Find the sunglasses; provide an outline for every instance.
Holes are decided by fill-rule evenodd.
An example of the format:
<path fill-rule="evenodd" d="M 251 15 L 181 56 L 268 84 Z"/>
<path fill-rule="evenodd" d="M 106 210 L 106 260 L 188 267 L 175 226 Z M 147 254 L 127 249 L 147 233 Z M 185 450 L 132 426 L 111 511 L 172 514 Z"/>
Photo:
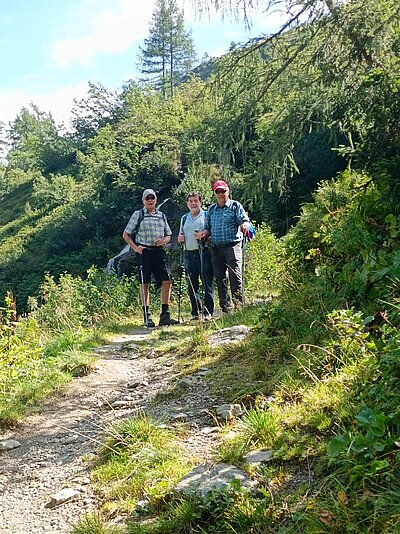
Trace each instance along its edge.
<path fill-rule="evenodd" d="M 155 200 L 155 196 L 153 195 L 147 195 L 145 198 L 146 201 L 153 200 Z"/>
<path fill-rule="evenodd" d="M 217 194 L 225 193 L 226 191 L 223 189 L 216 189 L 215 192 Z"/>

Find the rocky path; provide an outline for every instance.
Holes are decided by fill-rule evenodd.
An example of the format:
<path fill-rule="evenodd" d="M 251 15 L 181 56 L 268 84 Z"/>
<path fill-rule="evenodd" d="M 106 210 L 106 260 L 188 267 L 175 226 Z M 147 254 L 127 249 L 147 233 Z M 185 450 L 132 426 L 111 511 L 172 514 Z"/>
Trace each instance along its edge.
<path fill-rule="evenodd" d="M 189 378 L 182 379 L 177 372 L 173 361 L 160 357 L 146 343 L 149 332 L 138 330 L 132 334 L 120 336 L 98 350 L 99 357 L 94 373 L 73 380 L 65 394 L 52 398 L 46 402 L 40 414 L 28 417 L 19 428 L 0 434 L 0 440 L 15 439 L 21 444 L 18 448 L 0 452 L 0 534 L 41 534 L 68 533 L 81 516 L 95 508 L 96 496 L 90 481 L 90 458 L 95 452 L 109 426 L 118 419 L 132 415 L 142 410 L 162 418 L 170 424 L 183 419 L 187 421 L 189 431 L 182 445 L 188 449 L 201 460 L 207 458 L 213 445 L 218 439 L 218 433 L 208 429 L 214 424 L 208 412 L 215 404 L 216 400 L 208 396 L 204 381 L 207 370 L 203 368 Z M 179 395 L 152 406 L 151 401 L 162 388 L 178 381 L 184 392 L 184 403 Z M 65 502 L 59 502 L 63 495 L 59 493 L 67 488 L 74 496 Z"/>

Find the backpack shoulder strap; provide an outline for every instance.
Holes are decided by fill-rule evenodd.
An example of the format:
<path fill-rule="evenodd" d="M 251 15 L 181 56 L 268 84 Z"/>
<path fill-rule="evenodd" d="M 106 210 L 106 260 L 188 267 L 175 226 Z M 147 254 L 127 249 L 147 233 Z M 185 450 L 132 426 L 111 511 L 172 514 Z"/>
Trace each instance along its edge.
<path fill-rule="evenodd" d="M 139 215 L 138 221 L 136 226 L 135 231 L 137 233 L 144 218 L 145 214 L 144 208 L 141 208 Z"/>
<path fill-rule="evenodd" d="M 138 220 L 135 227 L 131 233 L 132 239 L 136 239 L 135 238 L 139 230 L 141 224 L 144 218 L 145 214 L 144 208 L 141 208 L 139 211 L 139 215 Z"/>
<path fill-rule="evenodd" d="M 212 212 L 216 207 L 216 205 L 218 204 L 214 203 L 210 205 L 207 211 L 208 211 L 208 215 L 206 216 L 210 216 Z"/>

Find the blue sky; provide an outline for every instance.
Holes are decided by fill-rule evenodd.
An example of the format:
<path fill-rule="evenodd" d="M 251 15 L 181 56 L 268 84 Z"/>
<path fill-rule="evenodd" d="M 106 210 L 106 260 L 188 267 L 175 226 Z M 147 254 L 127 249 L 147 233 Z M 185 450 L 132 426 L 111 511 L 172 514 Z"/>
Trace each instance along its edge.
<path fill-rule="evenodd" d="M 1 61 L 0 94 L 0 122 L 7 123 L 13 119 L 20 109 L 33 101 L 41 110 L 52 113 L 56 121 L 68 124 L 70 111 L 74 98 L 79 99 L 85 96 L 89 81 L 102 84 L 109 89 L 119 89 L 123 82 L 136 77 L 139 47 L 147 36 L 149 24 L 156 0 L 0 0 L 0 39 Z M 248 30 L 242 21 L 236 21 L 210 10 L 209 14 L 200 16 L 194 12 L 191 0 L 177 0 L 184 10 L 186 29 L 191 29 L 198 57 L 202 57 L 206 51 L 211 56 L 220 55 L 228 49 L 231 42 L 246 42 L 249 38 L 272 31 L 280 24 L 279 12 L 267 15 L 260 9 L 252 12 L 252 29 Z"/>

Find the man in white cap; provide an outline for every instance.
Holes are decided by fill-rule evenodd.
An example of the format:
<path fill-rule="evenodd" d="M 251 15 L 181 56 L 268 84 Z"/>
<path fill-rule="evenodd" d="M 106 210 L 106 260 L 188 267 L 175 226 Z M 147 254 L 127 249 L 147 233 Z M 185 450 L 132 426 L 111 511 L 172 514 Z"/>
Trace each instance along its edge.
<path fill-rule="evenodd" d="M 155 327 L 149 308 L 149 286 L 152 274 L 157 283 L 161 284 L 161 299 L 162 307 L 158 326 L 163 326 L 177 324 L 177 321 L 170 317 L 169 306 L 171 291 L 171 274 L 164 246 L 169 243 L 172 233 L 166 218 L 165 214 L 156 209 L 157 196 L 153 189 L 145 189 L 142 198 L 144 208 L 133 213 L 123 233 L 123 238 L 139 256 L 140 265 L 139 282 L 142 287 L 141 295 L 145 327 Z"/>

